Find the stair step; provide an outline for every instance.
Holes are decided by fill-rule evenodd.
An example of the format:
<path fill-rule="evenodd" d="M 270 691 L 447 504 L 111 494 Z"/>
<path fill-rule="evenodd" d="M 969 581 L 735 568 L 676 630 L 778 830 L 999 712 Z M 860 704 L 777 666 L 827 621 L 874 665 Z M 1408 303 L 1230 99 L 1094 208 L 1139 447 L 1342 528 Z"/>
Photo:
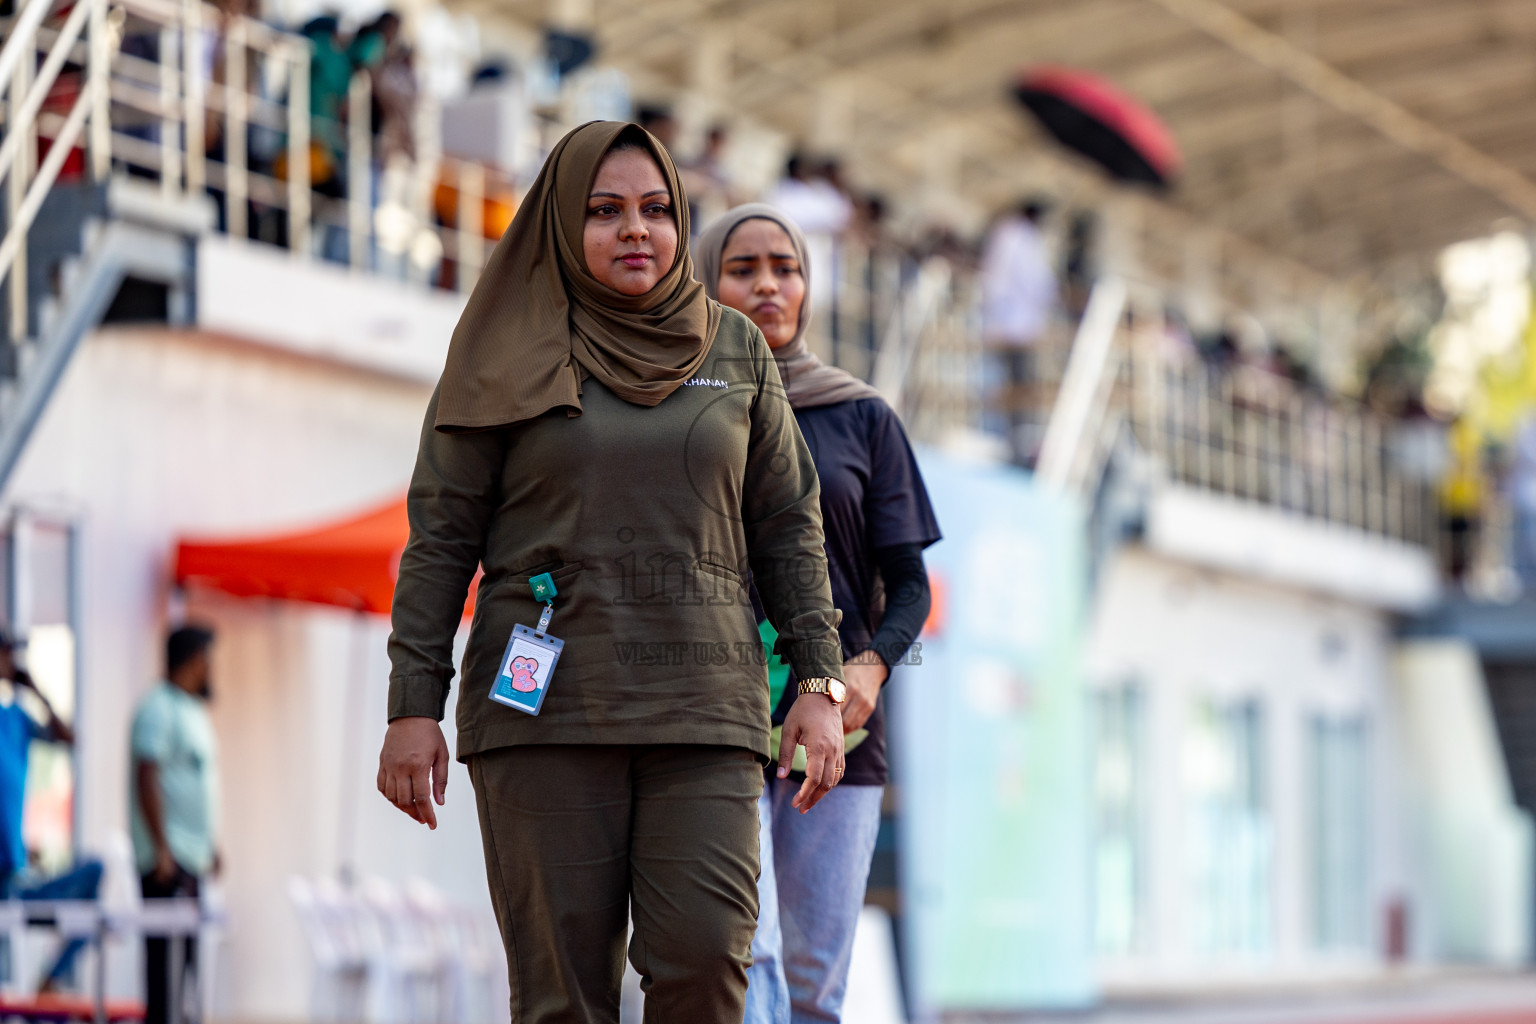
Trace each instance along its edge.
<path fill-rule="evenodd" d="M 81 253 L 92 251 L 98 244 L 106 223 L 101 217 L 91 217 L 86 219 L 81 228 Z"/>
<path fill-rule="evenodd" d="M 113 215 L 128 222 L 194 237 L 211 231 L 217 219 L 213 198 L 205 195 L 166 197 L 158 185 L 124 177 L 115 177 L 110 182 L 107 193 L 107 210 Z"/>
<path fill-rule="evenodd" d="M 62 299 L 58 296 L 49 295 L 39 302 L 37 320 L 38 324 L 37 337 L 45 337 L 55 328 L 63 305 Z M 23 350 L 27 350 L 33 346 L 23 346 Z"/>
<path fill-rule="evenodd" d="M 81 271 L 81 259 L 76 256 L 65 257 L 60 263 L 58 270 L 58 282 L 57 295 L 67 295 L 78 281 Z"/>

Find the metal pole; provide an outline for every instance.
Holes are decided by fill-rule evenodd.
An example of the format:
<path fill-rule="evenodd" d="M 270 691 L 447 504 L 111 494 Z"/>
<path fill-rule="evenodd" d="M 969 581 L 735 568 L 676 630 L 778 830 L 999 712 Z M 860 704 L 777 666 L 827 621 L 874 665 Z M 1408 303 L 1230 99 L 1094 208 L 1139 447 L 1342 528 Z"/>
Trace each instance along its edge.
<path fill-rule="evenodd" d="M 1216 371 L 1207 366 L 1202 368 L 1195 378 L 1195 415 L 1192 435 L 1200 485 L 1215 491 L 1213 442 L 1211 424 L 1211 393 L 1216 375 Z"/>
<path fill-rule="evenodd" d="M 184 116 L 186 124 L 186 186 L 188 194 L 195 196 L 203 192 L 206 180 L 205 165 L 206 152 L 205 139 L 203 49 L 201 0 L 183 0 L 182 9 L 181 55 L 184 84 Z"/>
<path fill-rule="evenodd" d="M 349 86 L 347 139 L 348 159 L 348 202 L 349 262 L 354 269 L 365 269 L 370 263 L 370 225 L 372 201 L 370 144 L 371 140 L 371 90 L 367 72 L 359 71 L 352 76 Z"/>
<path fill-rule="evenodd" d="M 1220 461 L 1223 492 L 1236 496 L 1240 491 L 1238 479 L 1236 410 L 1234 370 L 1230 369 L 1221 378 L 1219 425 L 1221 440 Z"/>
<path fill-rule="evenodd" d="M 467 294 L 472 290 L 481 270 L 484 259 L 483 224 L 485 181 L 484 168 L 477 163 L 461 159 L 457 165 L 458 201 L 456 223 L 458 239 L 457 254 L 458 271 L 456 281 L 460 294 Z"/>
<path fill-rule="evenodd" d="M 290 79 L 289 97 L 288 184 L 288 233 L 291 252 L 295 258 L 307 258 L 309 254 L 310 212 L 311 205 L 309 165 L 310 137 L 309 102 L 309 76 L 310 52 L 306 43 L 294 47 L 287 62 Z"/>
<path fill-rule="evenodd" d="M 176 68 L 177 36 L 170 27 L 162 27 L 159 34 L 160 92 L 161 116 L 160 120 L 161 178 L 161 193 L 168 198 L 173 197 L 181 185 L 180 121 L 172 119 L 171 113 L 177 106 Z"/>
<path fill-rule="evenodd" d="M 92 1007 L 94 1024 L 107 1024 L 106 1001 L 106 941 L 107 923 L 104 917 L 98 916 L 94 940 L 96 954 L 93 975 Z"/>
<path fill-rule="evenodd" d="M 177 929 L 173 927 L 167 930 L 167 941 L 169 945 L 167 960 L 167 982 L 169 1006 L 169 1024 L 181 1024 L 184 994 L 184 968 L 185 952 L 182 937 Z"/>
<path fill-rule="evenodd" d="M 36 119 L 30 117 L 25 125 L 12 124 L 8 129 L 20 132 L 21 146 L 7 179 L 8 187 L 6 232 L 15 231 L 20 219 L 21 210 L 34 166 L 36 151 Z M 10 328 L 11 344 L 17 345 L 29 336 L 27 251 L 24 244 L 19 246 L 9 269 L 11 323 Z M 14 66 L 8 110 L 14 121 L 30 88 L 35 64 L 35 42 L 30 39 L 25 43 L 28 59 L 17 61 Z M 35 2 L 35 6 L 47 7 L 45 3 Z M 6 265 L 0 261 L 0 269 Z"/>
<path fill-rule="evenodd" d="M 232 21 L 226 41 L 225 66 L 225 138 L 226 224 L 230 237 L 244 239 L 248 233 L 248 201 L 249 193 L 247 131 L 249 97 L 247 89 L 247 37 L 246 18 L 237 15 Z"/>
<path fill-rule="evenodd" d="M 16 19 L 13 23 L 0 51 L 0 83 L 24 66 L 35 63 L 35 40 L 37 30 L 54 5 L 46 0 L 32 0 L 31 4 L 21 0 Z M 13 92 L 13 98 L 24 94 L 25 88 Z"/>
<path fill-rule="evenodd" d="M 111 173 L 110 80 L 111 49 L 106 22 L 106 0 L 91 0 L 88 29 L 89 67 L 88 87 L 92 90 L 93 104 L 91 116 L 90 151 L 92 178 L 99 183 L 105 182 Z"/>
<path fill-rule="evenodd" d="M 416 158 L 414 164 L 415 178 L 412 184 L 409 198 L 413 224 L 417 231 L 431 231 L 431 217 L 432 197 L 441 161 L 441 134 L 438 125 L 439 110 L 434 99 L 424 95 L 416 106 L 415 121 Z M 413 242 L 408 252 L 407 268 L 410 280 L 425 284 L 430 282 L 433 270 L 432 266 L 418 259 Z"/>
<path fill-rule="evenodd" d="M 1095 285 L 1072 348 L 1057 400 L 1049 418 L 1036 473 L 1041 481 L 1058 490 L 1066 489 L 1078 449 L 1095 425 L 1088 422 L 1100 379 L 1110 364 L 1113 342 L 1127 299 L 1126 285 L 1117 278 L 1105 278 Z"/>

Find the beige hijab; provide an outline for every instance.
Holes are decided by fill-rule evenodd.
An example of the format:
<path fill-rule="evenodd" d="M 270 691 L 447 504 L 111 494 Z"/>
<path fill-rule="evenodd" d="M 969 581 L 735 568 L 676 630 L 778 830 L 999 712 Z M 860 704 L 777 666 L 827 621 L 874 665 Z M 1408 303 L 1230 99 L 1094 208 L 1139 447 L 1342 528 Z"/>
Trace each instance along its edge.
<path fill-rule="evenodd" d="M 802 231 L 784 212 L 765 204 L 745 204 L 726 212 L 707 227 L 698 239 L 698 264 L 704 287 L 711 299 L 718 300 L 724 250 L 733 231 L 743 222 L 753 219 L 767 220 L 781 227 L 789 237 L 806 283 L 806 293 L 801 304 L 797 331 L 791 342 L 772 350 L 792 408 L 808 408 L 879 396 L 875 388 L 844 370 L 826 365 L 807 348 L 804 338 L 810 314 L 810 269 L 807 245 Z"/>
<path fill-rule="evenodd" d="M 486 266 L 454 331 L 441 383 L 435 428 L 448 433 L 506 426 L 563 407 L 578 416 L 582 380 L 590 375 L 627 402 L 655 407 L 694 373 L 707 356 L 720 321 L 720 309 L 695 279 L 688 244 L 690 226 L 687 199 L 677 171 L 664 146 L 637 125 L 599 121 L 576 127 L 556 144 Z M 676 260 L 666 275 L 645 295 L 626 296 L 596 281 L 585 264 L 582 239 L 590 190 L 601 161 L 621 135 L 643 142 L 658 164 L 670 190 L 680 236 Z"/>

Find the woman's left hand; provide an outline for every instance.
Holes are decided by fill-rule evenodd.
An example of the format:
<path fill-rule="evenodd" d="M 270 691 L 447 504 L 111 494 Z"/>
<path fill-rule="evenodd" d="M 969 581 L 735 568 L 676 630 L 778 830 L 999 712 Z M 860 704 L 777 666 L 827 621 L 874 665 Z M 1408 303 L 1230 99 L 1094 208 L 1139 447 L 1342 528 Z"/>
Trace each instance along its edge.
<path fill-rule="evenodd" d="M 875 709 L 882 687 L 889 674 L 889 668 L 874 650 L 868 650 L 844 662 L 844 678 L 847 689 L 846 698 L 841 708 L 843 731 L 845 735 L 863 727 Z"/>
<path fill-rule="evenodd" d="M 783 779 L 788 777 L 797 746 L 804 746 L 807 754 L 806 778 L 790 804 L 803 814 L 809 810 L 840 781 L 844 771 L 844 750 L 840 733 L 838 709 L 824 693 L 800 694 L 792 705 L 782 728 L 777 777 Z"/>

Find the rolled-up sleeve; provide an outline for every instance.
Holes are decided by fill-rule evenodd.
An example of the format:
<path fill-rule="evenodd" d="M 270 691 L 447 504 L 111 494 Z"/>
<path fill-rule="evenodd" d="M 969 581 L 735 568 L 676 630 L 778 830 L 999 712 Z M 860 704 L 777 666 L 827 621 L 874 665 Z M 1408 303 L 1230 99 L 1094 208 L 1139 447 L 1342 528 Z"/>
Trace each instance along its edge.
<path fill-rule="evenodd" d="M 442 720 L 453 671 L 453 647 L 469 585 L 484 554 L 488 527 L 496 505 L 506 442 L 506 431 L 445 434 L 434 429 L 439 395 L 434 392 L 426 413 L 407 501 L 410 534 L 400 562 L 392 606 L 392 631 L 388 646 L 391 668 L 387 718 L 422 716 Z"/>
<path fill-rule="evenodd" d="M 752 409 L 742 507 L 743 525 L 754 582 L 766 615 L 778 633 L 775 652 L 789 663 L 797 678 L 829 677 L 842 679 L 842 656 L 837 630 L 842 615 L 833 603 L 825 553 L 818 478 L 814 462 L 799 429 L 766 342 L 755 332 L 754 361 L 759 390 Z"/>

